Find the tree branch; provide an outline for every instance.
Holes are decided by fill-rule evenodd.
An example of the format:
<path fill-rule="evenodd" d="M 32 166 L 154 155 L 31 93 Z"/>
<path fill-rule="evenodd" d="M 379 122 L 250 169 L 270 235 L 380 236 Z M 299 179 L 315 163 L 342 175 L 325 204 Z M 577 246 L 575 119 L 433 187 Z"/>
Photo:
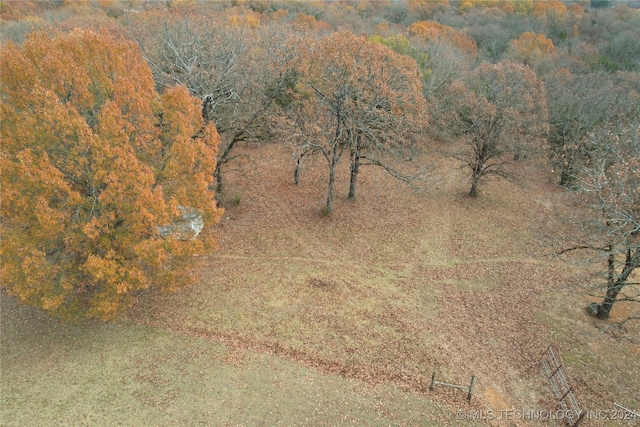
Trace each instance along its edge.
<path fill-rule="evenodd" d="M 561 255 L 572 251 L 586 249 L 600 251 L 609 252 L 610 250 L 608 246 L 600 247 L 589 245 L 579 245 L 564 249 L 563 249 L 558 252 L 556 252 L 556 255 Z"/>
<path fill-rule="evenodd" d="M 372 165 L 379 166 L 383 168 L 391 175 L 395 178 L 401 181 L 406 183 L 410 188 L 415 189 L 420 188 L 415 184 L 417 180 L 418 181 L 425 181 L 417 175 L 410 175 L 404 174 L 399 171 L 391 166 L 376 159 L 361 155 L 359 159 L 368 161 L 370 163 L 362 163 L 361 166 Z"/>

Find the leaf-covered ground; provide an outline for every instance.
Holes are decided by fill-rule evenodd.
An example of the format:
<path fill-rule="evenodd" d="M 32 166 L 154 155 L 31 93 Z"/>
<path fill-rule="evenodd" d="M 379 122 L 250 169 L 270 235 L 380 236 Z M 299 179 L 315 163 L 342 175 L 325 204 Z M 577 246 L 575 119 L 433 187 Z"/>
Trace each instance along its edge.
<path fill-rule="evenodd" d="M 638 360 L 640 353 L 640 328 L 632 323 L 617 328 L 613 323 L 634 312 L 631 305 L 614 308 L 612 322 L 591 320 L 582 309 L 589 301 L 591 271 L 549 258 L 548 238 L 564 225 L 556 218 L 556 205 L 562 202 L 562 193 L 553 183 L 554 177 L 534 162 L 519 162 L 516 181 L 485 181 L 477 201 L 466 196 L 468 178 L 454 161 L 435 152 L 429 156 L 439 180 L 426 192 L 414 192 L 373 168 L 362 168 L 357 201 L 346 201 L 348 170 L 342 168 L 332 217 L 321 216 L 325 193 L 325 165 L 320 157 L 308 161 L 297 188 L 292 182 L 294 165 L 282 146 L 242 147 L 243 160 L 226 172 L 226 212 L 218 228 L 220 251 L 201 257 L 197 271 L 202 283 L 170 295 L 148 294 L 126 322 L 110 325 L 62 325 L 3 298 L 2 337 L 2 422 L 8 425 L 24 425 L 27 420 L 43 420 L 39 425 L 58 424 L 78 418 L 78 424 L 201 425 L 461 425 L 457 410 L 558 410 L 537 360 L 552 342 L 562 353 L 569 376 L 585 409 L 612 410 L 614 402 L 633 408 L 640 408 Z M 465 391 L 441 388 L 427 390 L 434 369 L 440 381 L 467 384 L 475 374 L 474 398 L 468 405 Z M 475 424 L 504 425 L 550 424 L 517 420 L 490 420 Z M 605 421 L 590 419 L 583 425 L 606 425 Z"/>
<path fill-rule="evenodd" d="M 76 325 L 62 324 L 2 296 L 2 379 L 0 397 L 0 425 L 7 426 L 126 426 L 319 425 L 392 425 L 402 423 L 433 425 L 441 412 L 422 396 L 388 386 L 372 388 L 352 379 L 327 375 L 263 352 L 241 351 L 213 340 L 147 326 L 87 323 Z"/>

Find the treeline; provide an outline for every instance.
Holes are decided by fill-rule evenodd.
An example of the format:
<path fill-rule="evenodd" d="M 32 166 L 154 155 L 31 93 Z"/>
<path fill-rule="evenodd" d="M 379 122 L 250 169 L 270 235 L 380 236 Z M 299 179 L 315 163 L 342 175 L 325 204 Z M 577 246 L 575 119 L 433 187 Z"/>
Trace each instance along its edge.
<path fill-rule="evenodd" d="M 270 22 L 296 22 L 314 29 L 327 31 L 348 30 L 355 34 L 386 35 L 404 32 L 412 23 L 420 21 L 434 21 L 465 33 L 474 39 L 483 59 L 494 61 L 501 59 L 508 49 L 510 42 L 526 32 L 542 34 L 553 42 L 557 50 L 584 61 L 590 66 L 625 70 L 638 69 L 638 11 L 619 1 L 495 0 L 476 0 L 454 1 L 441 0 L 419 1 L 236 1 L 231 2 L 170 0 L 165 2 L 132 0 L 3 2 L 0 8 L 3 38 L 19 41 L 34 28 L 71 19 L 97 22 L 102 17 L 110 17 L 124 23 L 129 14 L 155 9 L 199 8 L 203 14 L 223 12 L 230 9 L 236 9 L 255 14 L 255 18 L 264 25 Z"/>
<path fill-rule="evenodd" d="M 349 198 L 355 200 L 360 165 L 376 165 L 411 186 L 425 186 L 427 169 L 414 160 L 425 146 L 436 140 L 462 148 L 453 155 L 469 170 L 471 197 L 478 197 L 485 176 L 508 176 L 510 164 L 526 157 L 545 156 L 557 173 L 558 183 L 572 191 L 581 208 L 575 219 L 576 233 L 563 241 L 562 253 L 587 249 L 603 254 L 607 267 L 607 294 L 594 312 L 605 318 L 640 260 L 640 143 L 640 11 L 621 4 L 611 8 L 603 2 L 571 2 L 522 0 L 298 2 L 99 1 L 2 3 L 2 27 L 3 45 L 2 101 L 3 129 L 3 257 L 2 285 L 22 299 L 56 313 L 77 312 L 107 318 L 133 304 L 137 295 L 154 286 L 170 289 L 192 281 L 184 269 L 195 245 L 172 230 L 185 221 L 216 221 L 220 213 L 206 199 L 224 201 L 224 168 L 239 160 L 235 150 L 240 141 L 272 141 L 288 145 L 298 162 L 291 178 L 299 185 L 302 164 L 309 155 L 323 156 L 327 166 L 327 193 L 324 214 L 332 213 L 338 164 L 350 163 Z"/>

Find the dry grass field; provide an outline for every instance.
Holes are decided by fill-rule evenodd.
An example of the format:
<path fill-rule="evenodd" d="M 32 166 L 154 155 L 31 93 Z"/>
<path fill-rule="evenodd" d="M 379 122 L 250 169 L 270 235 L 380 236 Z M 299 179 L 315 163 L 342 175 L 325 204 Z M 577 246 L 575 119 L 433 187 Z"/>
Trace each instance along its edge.
<path fill-rule="evenodd" d="M 283 146 L 241 147 L 242 161 L 231 163 L 226 175 L 225 214 L 216 230 L 220 240 L 218 252 L 201 257 L 197 271 L 202 283 L 169 295 L 148 293 L 127 319 L 112 323 L 63 324 L 2 296 L 1 423 L 7 425 L 314 425 L 560 425 L 559 421 L 521 420 L 462 420 L 457 411 L 552 410 L 560 409 L 537 361 L 550 343 L 561 351 L 568 375 L 584 410 L 610 411 L 616 403 L 640 409 L 640 321 L 619 327 L 614 323 L 639 311 L 634 306 L 618 304 L 607 322 L 590 318 L 584 310 L 593 291 L 594 270 L 552 258 L 547 238 L 564 227 L 555 212 L 565 201 L 550 172 L 533 160 L 514 165 L 515 180 L 483 182 L 478 200 L 466 197 L 468 178 L 455 161 L 441 154 L 446 145 L 427 155 L 437 179 L 425 192 L 415 192 L 374 168 L 362 168 L 357 201 L 347 201 L 348 159 L 340 170 L 333 216 L 323 217 L 327 169 L 321 156 L 310 160 L 303 169 L 300 186 L 293 185 L 294 164 Z M 466 385 L 475 374 L 474 396 L 469 405 L 464 391 L 442 388 L 427 390 L 434 369 L 440 381 Z M 640 421 L 613 421 L 591 418 L 581 425 L 639 425 Z"/>

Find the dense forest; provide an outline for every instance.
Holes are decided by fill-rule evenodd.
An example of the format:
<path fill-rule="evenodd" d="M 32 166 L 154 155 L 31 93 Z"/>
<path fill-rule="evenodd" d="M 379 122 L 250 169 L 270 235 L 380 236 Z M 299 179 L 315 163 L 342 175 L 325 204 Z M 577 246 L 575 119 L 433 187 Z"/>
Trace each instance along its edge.
<path fill-rule="evenodd" d="M 639 405 L 640 303 L 640 3 L 636 0 L 419 0 L 341 1 L 44 0 L 0 2 L 0 340 L 0 425 L 561 425 L 636 425 Z M 562 366 L 551 374 L 540 366 L 551 353 Z M 557 393 L 560 376 L 570 389 Z"/>
<path fill-rule="evenodd" d="M 480 196 L 486 176 L 510 177 L 510 166 L 524 158 L 544 157 L 557 176 L 557 183 L 572 192 L 579 209 L 568 220 L 575 225 L 575 234 L 563 237 L 557 252 L 594 251 L 606 258 L 607 290 L 602 302 L 591 307 L 592 313 L 605 319 L 640 262 L 640 142 L 640 11 L 633 2 L 501 0 L 457 1 L 337 1 L 157 2 L 104 0 L 94 1 L 2 2 L 3 236 L 2 285 L 23 300 L 57 313 L 83 312 L 106 319 L 132 304 L 136 295 L 152 286 L 174 289 L 191 281 L 184 269 L 193 253 L 213 247 L 214 241 L 195 244 L 176 230 L 188 222 L 215 224 L 224 204 L 225 172 L 243 159 L 235 154 L 239 142 L 268 142 L 286 145 L 298 163 L 292 176 L 298 185 L 304 162 L 312 155 L 326 159 L 327 182 L 325 215 L 332 215 L 338 164 L 350 163 L 349 199 L 355 200 L 361 166 L 377 166 L 416 189 L 430 185 L 429 166 L 415 161 L 429 144 L 461 142 L 463 148 L 451 154 L 468 170 L 471 198 Z"/>

